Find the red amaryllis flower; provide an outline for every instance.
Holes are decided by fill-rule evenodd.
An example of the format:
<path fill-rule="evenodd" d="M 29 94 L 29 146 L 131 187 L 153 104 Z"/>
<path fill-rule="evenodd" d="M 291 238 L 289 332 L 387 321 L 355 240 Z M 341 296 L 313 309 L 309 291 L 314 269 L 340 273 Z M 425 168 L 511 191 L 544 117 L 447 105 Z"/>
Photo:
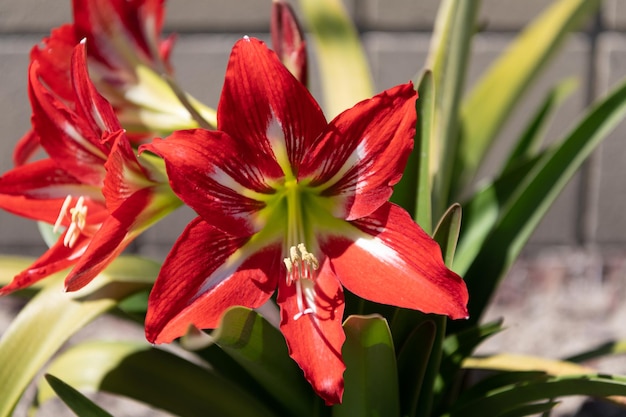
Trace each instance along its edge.
<path fill-rule="evenodd" d="M 416 93 L 411 84 L 398 86 L 360 103 L 327 123 L 320 109 L 305 87 L 288 72 L 274 53 L 257 40 L 245 38 L 234 45 L 218 110 L 218 131 L 194 130 L 176 132 L 168 138 L 142 147 L 163 156 L 173 190 L 199 214 L 179 238 L 165 262 L 151 294 L 146 321 L 147 340 L 158 343 L 170 341 L 184 334 L 191 324 L 201 329 L 218 327 L 221 315 L 228 307 L 239 305 L 255 308 L 267 301 L 277 287 L 281 316 L 280 328 L 286 339 L 291 357 L 297 362 L 318 394 L 330 404 L 342 401 L 344 365 L 340 354 L 345 337 L 342 326 L 344 307 L 343 286 L 359 296 L 372 301 L 460 318 L 466 317 L 467 289 L 460 277 L 445 267 L 439 247 L 402 209 L 388 202 L 394 184 L 398 183 L 413 143 Z"/>
<path fill-rule="evenodd" d="M 90 240 L 108 213 L 105 207 L 100 188 L 84 183 L 64 170 L 52 159 L 45 159 L 17 167 L 0 177 L 0 208 L 17 215 L 51 224 L 57 229 L 61 227 L 66 228 L 57 241 L 38 259 L 24 271 L 14 277 L 10 284 L 0 288 L 0 296 L 26 287 L 54 273 L 72 266 L 85 251 Z"/>
<path fill-rule="evenodd" d="M 147 155 L 138 160 L 110 105 L 95 89 L 88 77 L 84 42 L 76 47 L 72 57 L 71 84 L 73 88 L 72 109 L 59 99 L 41 80 L 39 63 L 35 60 L 30 66 L 29 77 L 34 129 L 41 137 L 41 144 L 51 158 L 19 166 L 0 177 L 0 207 L 13 213 L 66 228 L 56 244 L 26 270 L 16 276 L 10 284 L 0 289 L 0 294 L 5 294 L 28 286 L 53 273 L 78 264 L 66 281 L 67 290 L 75 290 L 85 285 L 118 255 L 143 230 L 181 204 L 169 187 L 163 163 L 160 159 Z"/>
<path fill-rule="evenodd" d="M 168 60 L 173 44 L 173 37 L 161 39 L 164 0 L 73 0 L 74 23 L 57 28 L 31 51 L 31 62 L 37 62 L 41 69 L 39 73 L 42 80 L 58 98 L 71 108 L 74 93 L 70 80 L 70 62 L 73 49 L 83 38 L 87 41 L 91 76 L 98 89 L 116 109 L 117 116 L 126 130 L 141 138 L 148 133 L 169 133 L 175 129 L 199 126 L 196 121 L 181 102 L 177 94 L 162 76 L 171 77 L 172 70 Z M 38 147 L 38 136 L 32 129 L 19 142 L 14 152 L 14 162 L 18 165 L 25 163 Z M 208 119 L 214 119 L 214 112 L 188 96 L 187 102 L 194 105 L 195 110 Z"/>

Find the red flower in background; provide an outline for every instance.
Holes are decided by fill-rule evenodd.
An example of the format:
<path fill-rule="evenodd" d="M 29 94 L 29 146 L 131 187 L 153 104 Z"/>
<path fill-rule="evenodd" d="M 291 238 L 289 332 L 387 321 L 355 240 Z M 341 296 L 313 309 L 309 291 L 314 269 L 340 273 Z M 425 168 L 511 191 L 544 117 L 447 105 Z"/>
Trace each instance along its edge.
<path fill-rule="evenodd" d="M 139 162 L 110 104 L 97 92 L 88 75 L 84 42 L 75 48 L 71 61 L 70 82 L 72 93 L 68 100 L 61 100 L 45 82 L 40 61 L 33 61 L 29 69 L 29 89 L 33 111 L 34 130 L 49 158 L 19 166 L 0 177 L 0 207 L 15 214 L 66 228 L 56 244 L 25 271 L 16 276 L 10 284 L 0 289 L 2 295 L 26 287 L 47 276 L 73 265 L 77 265 L 66 281 L 67 290 L 75 290 L 85 285 L 107 265 L 143 230 L 181 204 L 169 187 L 162 160 L 146 156 Z"/>
<path fill-rule="evenodd" d="M 73 49 L 81 40 L 86 39 L 90 74 L 98 90 L 112 104 L 123 127 L 132 134 L 131 139 L 140 140 L 154 133 L 169 133 L 177 129 L 199 126 L 162 75 L 170 77 L 172 73 L 169 57 L 173 44 L 173 36 L 161 40 L 161 33 L 164 11 L 163 0 L 73 0 L 74 23 L 65 25 L 53 30 L 50 35 L 31 50 L 31 62 L 37 62 L 40 69 L 38 73 L 43 83 L 66 105 L 73 109 L 74 88 L 70 81 L 70 63 Z M 16 165 L 24 164 L 39 147 L 39 138 L 36 131 L 30 130 L 19 142 L 14 152 L 14 161 Z M 214 118 L 213 112 L 192 98 L 186 98 L 202 116 L 209 120 Z"/>
<path fill-rule="evenodd" d="M 467 290 L 462 279 L 444 266 L 439 247 L 402 209 L 388 202 L 393 186 L 399 181 L 413 143 L 416 93 L 411 84 L 398 86 L 360 103 L 327 123 L 321 110 L 307 90 L 260 41 L 246 38 L 235 45 L 229 62 L 218 111 L 218 132 L 200 129 L 176 132 L 167 139 L 141 146 L 163 157 L 173 190 L 199 214 L 180 236 L 165 262 L 151 294 L 146 321 L 147 340 L 157 343 L 169 342 L 186 333 L 190 324 L 200 328 L 216 328 L 225 309 L 236 304 L 254 308 L 264 304 L 278 287 L 277 301 L 281 309 L 281 328 L 292 356 L 316 391 L 330 404 L 342 401 L 344 364 L 340 353 L 345 337 L 342 326 L 344 307 L 343 285 L 358 296 L 372 301 L 460 318 L 467 317 Z"/>

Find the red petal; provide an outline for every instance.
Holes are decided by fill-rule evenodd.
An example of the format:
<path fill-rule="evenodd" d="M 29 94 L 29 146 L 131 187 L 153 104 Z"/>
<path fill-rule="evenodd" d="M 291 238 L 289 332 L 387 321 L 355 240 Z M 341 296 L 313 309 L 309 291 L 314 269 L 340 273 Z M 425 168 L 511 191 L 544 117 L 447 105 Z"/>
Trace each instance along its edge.
<path fill-rule="evenodd" d="M 112 148 L 105 166 L 107 173 L 104 180 L 104 187 L 102 191 L 105 197 L 107 208 L 112 212 L 118 208 L 129 198 L 138 191 L 145 188 L 152 187 L 158 184 L 149 179 L 149 174 L 139 162 L 124 131 L 117 131 L 109 137 L 108 141 L 113 143 Z M 138 206 L 137 211 L 144 207 Z"/>
<path fill-rule="evenodd" d="M 416 120 L 415 101 L 417 96 L 412 84 L 409 83 L 395 87 L 367 100 L 361 102 L 339 115 L 330 123 L 326 132 L 308 153 L 303 161 L 299 177 L 313 177 L 312 185 L 324 185 L 323 195 L 336 196 L 342 211 L 334 214 L 339 217 L 351 220 L 371 214 L 390 198 L 393 187 L 400 179 L 413 144 Z"/>
<path fill-rule="evenodd" d="M 345 340 L 345 336 L 342 326 L 344 307 L 343 291 L 327 259 L 321 266 L 315 284 L 315 312 L 298 316 L 300 312 L 296 290 L 296 284 L 288 285 L 284 279 L 279 280 L 279 291 L 277 301 L 281 308 L 281 330 L 286 339 L 290 355 L 302 369 L 306 378 L 318 394 L 325 400 L 327 405 L 335 404 L 341 402 L 344 387 L 343 380 L 343 373 L 345 369 L 341 354 L 342 346 Z"/>
<path fill-rule="evenodd" d="M 70 80 L 70 64 L 73 48 L 79 43 L 80 39 L 75 33 L 75 28 L 73 24 L 68 24 L 52 30 L 50 37 L 44 38 L 40 44 L 33 47 L 30 56 L 31 62 L 37 61 L 40 68 L 39 75 L 46 86 L 65 102 L 69 102 L 73 101 L 74 94 Z"/>
<path fill-rule="evenodd" d="M 176 132 L 165 140 L 156 140 L 140 147 L 157 153 L 164 159 L 172 188 L 182 200 L 213 225 L 230 234 L 241 236 L 248 236 L 262 228 L 263 224 L 256 219 L 255 214 L 266 205 L 254 198 L 274 192 L 266 180 L 282 177 L 282 172 L 276 162 L 271 156 L 258 152 L 254 149 L 222 132 L 217 132 L 198 129 Z"/>
<path fill-rule="evenodd" d="M 78 188 L 85 188 L 79 180 L 64 170 L 54 161 L 50 159 L 43 159 L 17 167 L 3 174 L 0 178 L 0 194 L 23 195 L 35 198 L 63 198 L 69 194 L 68 190 L 74 190 Z"/>
<path fill-rule="evenodd" d="M 17 143 L 14 149 L 13 156 L 13 161 L 15 166 L 23 165 L 29 161 L 40 148 L 39 137 L 33 129 L 30 129 Z"/>
<path fill-rule="evenodd" d="M 227 308 L 237 305 L 255 308 L 267 301 L 276 287 L 276 279 L 280 266 L 280 246 L 277 244 L 255 252 L 245 246 L 248 237 L 236 237 L 225 234 L 199 218 L 195 218 L 187 227 L 176 243 L 166 259 L 150 295 L 147 314 L 145 322 L 147 340 L 154 343 L 168 343 L 186 333 L 191 324 L 201 329 L 218 327 L 221 315 Z"/>
<path fill-rule="evenodd" d="M 101 132 L 90 125 L 88 121 L 79 116 L 71 109 L 55 97 L 40 80 L 38 63 L 36 61 L 31 64 L 29 72 L 29 90 L 33 112 L 33 126 L 40 138 L 40 143 L 51 157 L 66 170 L 76 177 L 91 185 L 100 186 L 105 173 L 103 165 L 108 151 L 106 147 L 100 143 Z"/>
<path fill-rule="evenodd" d="M 104 210 L 100 188 L 85 185 L 62 169 L 53 161 L 48 158 L 17 167 L 0 177 L 0 208 L 21 216 L 54 224 L 58 216 L 66 196 L 71 195 L 77 196 L 84 195 L 87 199 L 88 213 Z"/>
<path fill-rule="evenodd" d="M 251 148 L 267 154 L 274 154 L 283 167 L 289 161 L 294 173 L 298 172 L 300 162 L 313 142 L 326 126 L 326 121 L 320 108 L 306 88 L 288 72 L 279 60 L 275 53 L 269 50 L 261 41 L 246 37 L 235 45 L 232 51 L 227 69 L 225 82 L 218 109 L 218 128 Z"/>
<path fill-rule="evenodd" d="M 26 270 L 15 276 L 11 282 L 0 289 L 0 295 L 6 295 L 10 293 L 27 287 L 47 277 L 52 274 L 67 268 L 74 264 L 80 257 L 86 248 L 89 242 L 89 238 L 84 235 L 80 235 L 73 248 L 68 248 L 63 245 L 63 235 L 54 245 Z"/>
<path fill-rule="evenodd" d="M 84 42 L 80 42 L 74 49 L 72 56 L 72 66 L 71 70 L 72 84 L 75 92 L 76 100 L 76 110 L 82 118 L 86 119 L 94 132 L 96 132 L 101 138 L 104 133 L 118 131 L 122 128 L 116 116 L 112 107 L 106 99 L 101 95 L 97 91 L 89 77 L 86 51 Z"/>
<path fill-rule="evenodd" d="M 370 216 L 351 223 L 357 228 L 352 236 L 329 236 L 321 242 L 322 251 L 331 259 L 332 266 L 343 286 L 362 298 L 376 302 L 438 314 L 447 315 L 454 319 L 467 318 L 467 309 L 468 293 L 464 281 L 456 274 L 444 266 L 439 246 L 412 220 L 406 211 L 390 203 L 386 204 Z"/>
<path fill-rule="evenodd" d="M 159 41 L 163 18 L 163 0 L 73 0 L 73 10 L 77 36 L 82 39 L 87 37 L 87 43 L 90 49 L 90 55 L 110 68 L 124 68 L 131 69 L 135 60 L 147 63 L 161 62 L 162 58 L 158 54 L 160 48 Z M 128 48 L 132 54 L 130 58 Z"/>

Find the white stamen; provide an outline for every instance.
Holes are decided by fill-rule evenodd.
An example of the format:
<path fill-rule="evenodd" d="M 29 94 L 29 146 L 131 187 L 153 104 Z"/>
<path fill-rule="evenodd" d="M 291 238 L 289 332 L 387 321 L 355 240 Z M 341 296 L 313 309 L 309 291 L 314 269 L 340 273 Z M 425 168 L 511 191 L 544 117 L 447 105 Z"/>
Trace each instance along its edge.
<path fill-rule="evenodd" d="M 70 202 L 71 204 L 72 196 L 68 195 L 65 199 L 62 206 L 59 214 L 53 228 L 53 232 L 56 233 L 58 232 L 62 222 L 67 212 L 67 207 L 68 209 Z"/>
<path fill-rule="evenodd" d="M 295 282 L 296 290 L 296 299 L 299 312 L 293 316 L 295 321 L 306 314 L 315 314 L 315 281 L 316 275 L 315 271 L 319 268 L 319 262 L 315 256 L 306 250 L 305 244 L 301 243 L 296 246 L 290 246 L 289 251 L 290 257 L 283 260 L 287 270 L 286 280 L 288 286 Z"/>
<path fill-rule="evenodd" d="M 68 214 L 68 210 L 73 196 L 69 195 L 65 199 L 53 228 L 53 232 L 58 232 L 63 220 L 67 217 L 69 217 L 70 222 L 63 241 L 63 245 L 71 249 L 86 226 L 86 219 L 88 208 L 84 203 L 85 200 L 83 196 L 79 197 L 74 207 L 69 209 L 69 215 Z"/>

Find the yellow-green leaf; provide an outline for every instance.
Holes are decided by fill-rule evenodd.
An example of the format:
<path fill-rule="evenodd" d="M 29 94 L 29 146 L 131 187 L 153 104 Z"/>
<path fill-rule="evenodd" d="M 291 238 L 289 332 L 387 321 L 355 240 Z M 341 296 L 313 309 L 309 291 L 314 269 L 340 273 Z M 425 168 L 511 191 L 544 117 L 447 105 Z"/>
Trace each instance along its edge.
<path fill-rule="evenodd" d="M 120 257 L 86 287 L 79 291 L 70 293 L 64 292 L 64 273 L 59 273 L 45 279 L 45 286 L 22 310 L 13 321 L 0 340 L 0 385 L 2 392 L 0 399 L 0 417 L 8 417 L 11 413 L 26 387 L 41 368 L 68 338 L 85 325 L 114 306 L 120 300 L 151 285 L 158 273 L 159 265 L 154 262 L 136 257 Z"/>
<path fill-rule="evenodd" d="M 463 102 L 461 113 L 463 128 L 458 150 L 458 169 L 454 179 L 466 183 L 472 178 L 490 145 L 518 102 L 533 80 L 560 46 L 568 33 L 579 25 L 583 19 L 595 12 L 600 4 L 600 0 L 560 0 L 551 5 L 522 32 L 508 49 L 498 58 L 472 90 Z"/>
<path fill-rule="evenodd" d="M 345 7 L 341 0 L 300 0 L 301 7 L 308 27 L 312 35 L 317 54 L 324 98 L 324 108 L 326 116 L 330 119 L 362 100 L 371 97 L 373 93 L 372 81 L 366 57 L 355 26 L 351 20 Z"/>
<path fill-rule="evenodd" d="M 541 357 L 526 355 L 505 353 L 484 357 L 472 357 L 465 359 L 462 366 L 465 368 L 473 368 L 494 370 L 507 371 L 542 371 L 554 376 L 558 376 L 588 374 L 595 372 L 592 368 L 579 365 L 575 363 L 564 361 L 549 359 Z"/>
<path fill-rule="evenodd" d="M 448 195 L 453 184 L 451 183 L 455 162 L 452 156 L 456 154 L 459 136 L 460 104 L 464 86 L 472 38 L 475 30 L 475 21 L 479 4 L 479 0 L 443 0 L 440 6 L 430 47 L 430 51 L 426 67 L 432 71 L 434 83 L 434 111 L 431 138 L 431 153 L 430 170 L 433 177 L 433 213 L 437 218 L 442 215 L 449 204 Z"/>

